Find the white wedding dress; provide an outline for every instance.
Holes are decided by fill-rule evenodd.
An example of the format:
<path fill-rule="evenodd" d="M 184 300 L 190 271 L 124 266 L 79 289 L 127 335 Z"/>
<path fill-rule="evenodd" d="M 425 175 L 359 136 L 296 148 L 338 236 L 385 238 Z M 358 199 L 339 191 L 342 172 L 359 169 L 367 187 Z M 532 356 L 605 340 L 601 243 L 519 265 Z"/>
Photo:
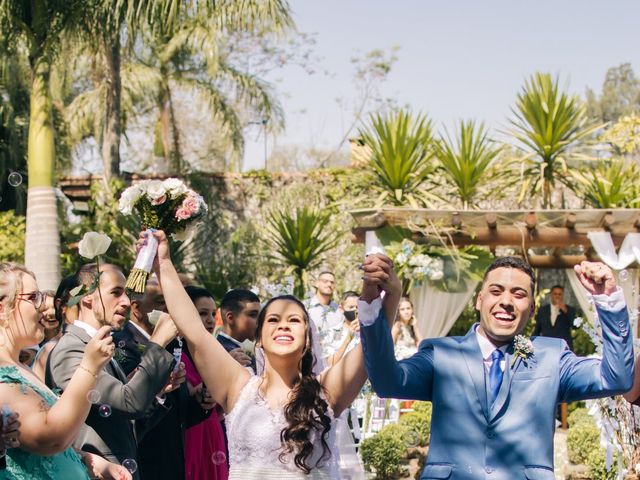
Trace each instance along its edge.
<path fill-rule="evenodd" d="M 286 480 L 296 479 L 314 479 L 341 480 L 341 476 L 338 464 L 338 457 L 334 455 L 324 459 L 307 475 L 295 466 L 293 454 L 289 454 L 280 461 L 279 456 L 282 451 L 280 433 L 287 423 L 282 409 L 272 410 L 260 395 L 258 389 L 261 377 L 253 376 L 242 390 L 233 408 L 225 417 L 227 431 L 230 469 L 229 480 L 268 479 Z M 314 444 L 313 454 L 309 457 L 306 463 L 314 467 L 322 454 L 319 432 L 312 431 L 311 440 Z M 330 408 L 326 413 L 332 418 L 332 426 L 326 438 L 330 451 L 337 451 L 335 444 L 336 423 Z"/>

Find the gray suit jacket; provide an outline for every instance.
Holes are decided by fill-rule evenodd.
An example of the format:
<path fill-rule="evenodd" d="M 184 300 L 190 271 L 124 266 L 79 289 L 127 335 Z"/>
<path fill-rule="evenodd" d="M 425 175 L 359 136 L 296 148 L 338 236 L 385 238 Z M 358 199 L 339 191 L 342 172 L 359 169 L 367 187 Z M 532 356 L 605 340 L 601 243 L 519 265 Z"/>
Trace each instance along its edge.
<path fill-rule="evenodd" d="M 153 404 L 156 395 L 166 383 L 175 363 L 173 356 L 160 346 L 150 342 L 142 357 L 138 369 L 129 380 L 114 360 L 110 361 L 99 374 L 95 388 L 100 394 L 100 401 L 92 407 L 85 423 L 87 428 L 83 429 L 74 442 L 75 447 L 88 451 L 98 453 L 110 461 L 121 464 L 125 459 L 136 459 L 136 438 L 132 420 L 143 417 L 148 408 Z M 81 328 L 71 325 L 52 351 L 48 359 L 45 380 L 49 387 L 64 390 L 82 359 L 86 345 L 90 339 L 87 333 Z M 100 405 L 110 405 L 112 414 L 107 417 L 100 416 L 99 409 Z M 136 471 L 133 478 L 139 478 Z"/>

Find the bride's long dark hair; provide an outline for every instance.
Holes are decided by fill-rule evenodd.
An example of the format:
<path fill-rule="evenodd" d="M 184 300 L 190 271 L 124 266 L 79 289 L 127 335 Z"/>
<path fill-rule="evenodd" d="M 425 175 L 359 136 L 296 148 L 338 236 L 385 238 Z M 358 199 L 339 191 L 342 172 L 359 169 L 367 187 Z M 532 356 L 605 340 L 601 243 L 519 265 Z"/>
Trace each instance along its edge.
<path fill-rule="evenodd" d="M 267 310 L 274 301 L 287 301 L 295 303 L 302 309 L 305 322 L 305 344 L 302 356 L 298 367 L 300 374 L 291 391 L 291 400 L 284 406 L 284 415 L 288 425 L 280 433 L 280 437 L 283 447 L 279 457 L 280 461 L 284 461 L 284 456 L 295 452 L 294 461 L 297 468 L 308 474 L 324 460 L 329 458 L 331 454 L 326 438 L 331 428 L 331 418 L 327 415 L 328 403 L 322 396 L 323 388 L 312 372 L 315 361 L 312 346 L 312 332 L 309 316 L 305 307 L 296 297 L 289 295 L 275 297 L 268 301 L 259 314 L 257 322 L 256 339 L 260 340 Z M 310 438 L 313 429 L 320 433 L 319 437 L 323 452 L 316 464 L 311 466 L 307 463 L 313 452 L 313 443 Z"/>

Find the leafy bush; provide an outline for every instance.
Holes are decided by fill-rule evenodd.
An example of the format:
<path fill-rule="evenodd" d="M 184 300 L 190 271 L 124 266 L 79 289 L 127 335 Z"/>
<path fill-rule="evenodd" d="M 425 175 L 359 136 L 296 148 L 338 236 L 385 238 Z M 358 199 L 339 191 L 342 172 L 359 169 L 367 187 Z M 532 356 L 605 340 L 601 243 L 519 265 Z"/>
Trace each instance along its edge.
<path fill-rule="evenodd" d="M 586 461 L 588 468 L 588 474 L 590 479 L 595 480 L 613 480 L 617 479 L 617 455 L 614 455 L 612 462 L 611 469 L 607 472 L 606 465 L 606 451 L 598 446 L 597 448 L 593 449 Z"/>
<path fill-rule="evenodd" d="M 597 450 L 600 448 L 600 431 L 593 421 L 589 422 L 585 420 L 580 423 L 578 423 L 570 428 L 567 435 L 567 446 L 569 459 L 572 463 L 579 464 L 586 463 L 587 459 Z"/>
<path fill-rule="evenodd" d="M 360 445 L 360 451 L 365 468 L 369 471 L 375 470 L 376 478 L 383 479 L 393 478 L 395 474 L 399 473 L 401 460 L 406 451 L 404 437 L 407 431 L 406 427 L 398 424 L 392 424 L 384 427 L 375 435 L 363 441 Z"/>
<path fill-rule="evenodd" d="M 431 422 L 431 402 L 415 402 L 413 406 L 415 411 L 400 416 L 399 424 L 407 428 L 408 432 L 405 436 L 405 443 L 407 447 L 426 446 L 429 442 Z M 418 437 L 414 441 L 413 437 L 414 435 Z"/>
<path fill-rule="evenodd" d="M 15 215 L 14 211 L 10 210 L 4 212 L 0 212 L 0 261 L 12 261 L 22 263 L 24 262 L 24 247 L 26 224 L 26 219 L 22 216 Z"/>
<path fill-rule="evenodd" d="M 594 424 L 593 417 L 589 414 L 587 409 L 583 407 L 579 407 L 574 410 L 569 414 L 568 419 L 568 423 L 569 427 L 573 427 L 585 423 L 590 424 Z"/>

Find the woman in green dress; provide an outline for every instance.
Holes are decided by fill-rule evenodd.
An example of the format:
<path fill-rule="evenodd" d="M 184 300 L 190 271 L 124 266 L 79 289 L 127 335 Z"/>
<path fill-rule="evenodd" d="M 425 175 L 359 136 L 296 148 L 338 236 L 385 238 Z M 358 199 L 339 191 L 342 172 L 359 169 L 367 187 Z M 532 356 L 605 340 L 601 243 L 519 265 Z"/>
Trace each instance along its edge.
<path fill-rule="evenodd" d="M 112 358 L 114 347 L 110 334 L 110 327 L 103 327 L 88 344 L 81 363 L 64 393 L 59 398 L 27 368 L 19 363 L 18 356 L 21 349 L 40 342 L 44 336 L 44 326 L 42 320 L 45 296 L 38 288 L 34 275 L 21 265 L 0 261 L 0 400 L 3 415 L 7 416 L 12 412 L 18 414 L 20 422 L 19 448 L 15 443 L 8 446 L 5 471 L 0 474 L 0 478 L 17 479 L 85 480 L 91 477 L 110 479 L 131 479 L 131 475 L 124 467 L 110 463 L 101 457 L 84 452 L 76 452 L 71 446 L 90 410 L 89 392 L 95 387 L 98 372 Z"/>

